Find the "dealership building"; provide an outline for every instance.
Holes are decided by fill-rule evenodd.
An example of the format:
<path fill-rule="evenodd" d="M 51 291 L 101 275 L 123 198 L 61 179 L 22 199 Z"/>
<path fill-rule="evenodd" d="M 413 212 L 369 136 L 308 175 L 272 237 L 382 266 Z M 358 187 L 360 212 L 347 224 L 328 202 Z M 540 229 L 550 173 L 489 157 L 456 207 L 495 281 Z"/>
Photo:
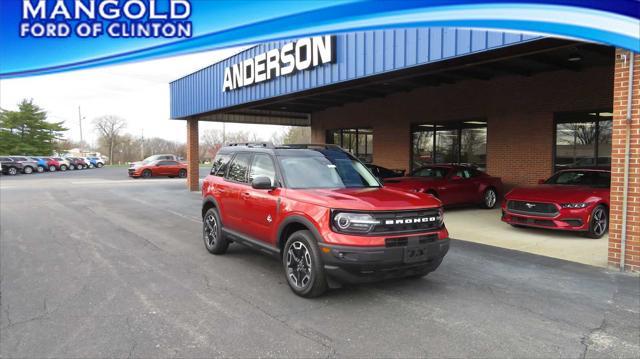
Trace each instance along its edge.
<path fill-rule="evenodd" d="M 356 32 L 260 44 L 171 83 L 171 118 L 187 121 L 188 137 L 189 189 L 198 190 L 198 122 L 207 121 L 311 127 L 313 143 L 337 143 L 364 161 L 392 169 L 411 170 L 430 163 L 467 163 L 500 177 L 507 188 L 534 184 L 559 169 L 575 166 L 611 166 L 612 172 L 608 265 L 640 271 L 640 55 L 634 58 L 629 51 L 593 43 L 508 32 L 432 27 Z"/>

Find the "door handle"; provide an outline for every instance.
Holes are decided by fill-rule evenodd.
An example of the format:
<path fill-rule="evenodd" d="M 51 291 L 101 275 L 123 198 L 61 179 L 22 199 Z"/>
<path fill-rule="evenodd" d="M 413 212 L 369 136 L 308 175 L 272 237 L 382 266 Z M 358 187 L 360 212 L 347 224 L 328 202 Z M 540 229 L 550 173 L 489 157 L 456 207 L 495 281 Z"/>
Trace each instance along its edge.
<path fill-rule="evenodd" d="M 247 198 L 251 197 L 251 194 L 248 192 L 244 192 L 241 194 L 242 198 Z"/>

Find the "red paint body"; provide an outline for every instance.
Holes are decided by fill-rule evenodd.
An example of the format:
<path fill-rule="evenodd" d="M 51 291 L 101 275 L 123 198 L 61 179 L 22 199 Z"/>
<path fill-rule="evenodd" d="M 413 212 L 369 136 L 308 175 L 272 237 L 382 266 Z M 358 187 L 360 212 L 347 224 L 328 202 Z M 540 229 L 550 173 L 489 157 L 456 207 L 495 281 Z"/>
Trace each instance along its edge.
<path fill-rule="evenodd" d="M 603 205 L 608 209 L 610 205 L 610 188 L 601 188 L 583 185 L 570 185 L 540 184 L 536 186 L 516 188 L 506 194 L 502 206 L 503 213 L 502 220 L 510 224 L 559 230 L 580 231 L 587 231 L 589 227 L 590 216 L 594 208 L 599 205 Z M 538 215 L 517 210 L 509 207 L 509 201 L 516 201 L 533 204 L 547 204 L 554 207 L 557 214 Z M 585 208 L 562 208 L 563 203 L 587 203 Z M 593 171 L 610 172 L 605 170 L 588 170 Z"/>
<path fill-rule="evenodd" d="M 482 203 L 485 190 L 489 188 L 494 188 L 498 195 L 502 194 L 503 186 L 500 178 L 490 176 L 486 173 L 463 166 L 451 165 L 435 165 L 423 167 L 445 170 L 446 174 L 442 178 L 430 177 L 423 177 L 415 175 L 422 169 L 415 170 L 412 176 L 386 179 L 384 182 L 386 186 L 412 192 L 428 193 L 432 194 L 442 201 L 443 205 L 451 205 L 474 204 Z M 473 175 L 467 178 L 463 175 L 465 171 L 473 171 Z"/>
<path fill-rule="evenodd" d="M 173 177 L 186 177 L 187 165 L 183 162 L 163 160 L 161 161 L 154 161 L 147 164 L 141 164 L 131 168 L 129 168 L 128 173 L 130 177 L 143 177 L 145 172 L 150 173 L 150 177 L 164 176 Z"/>
<path fill-rule="evenodd" d="M 53 158 L 47 158 L 46 161 L 47 168 L 49 168 L 52 166 L 54 166 L 56 170 L 60 170 L 60 162 L 59 162 Z"/>
<path fill-rule="evenodd" d="M 303 217 L 313 225 L 326 244 L 367 247 L 384 247 L 386 238 L 407 237 L 407 234 L 389 235 L 354 235 L 335 232 L 331 227 L 330 220 L 331 211 L 336 209 L 362 211 L 399 211 L 437 208 L 441 206 L 440 201 L 428 195 L 420 193 L 410 193 L 389 188 L 333 189 L 303 189 L 277 188 L 270 190 L 253 189 L 250 185 L 232 182 L 220 177 L 210 175 L 205 178 L 202 189 L 203 198 L 212 197 L 217 202 L 224 227 L 241 233 L 275 248 L 278 242 L 278 231 L 284 221 L 293 216 Z M 437 233 L 439 239 L 448 239 L 448 232 L 444 226 L 439 230 L 421 233 L 411 233 L 411 237 L 426 234 Z M 271 216 L 272 223 L 265 221 L 266 216 Z"/>

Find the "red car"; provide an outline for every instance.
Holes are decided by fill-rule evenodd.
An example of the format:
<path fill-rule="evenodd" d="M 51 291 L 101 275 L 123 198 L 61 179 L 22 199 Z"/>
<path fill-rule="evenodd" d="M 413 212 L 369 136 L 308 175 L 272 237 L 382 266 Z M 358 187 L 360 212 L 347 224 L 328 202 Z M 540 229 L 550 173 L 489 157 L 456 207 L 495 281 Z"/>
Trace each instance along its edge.
<path fill-rule="evenodd" d="M 241 243 L 272 254 L 281 261 L 286 279 L 293 292 L 304 297 L 319 296 L 330 285 L 343 282 L 354 283 L 402 277 L 421 277 L 435 270 L 442 261 L 449 248 L 448 233 L 444 225 L 440 201 L 426 194 L 406 192 L 384 187 L 358 159 L 335 145 L 289 145 L 280 147 L 264 144 L 259 146 L 245 145 L 223 147 L 218 153 L 210 175 L 205 178 L 202 188 L 203 239 L 206 249 L 213 254 L 224 254 L 230 243 Z"/>
<path fill-rule="evenodd" d="M 135 178 L 139 177 L 148 178 L 155 176 L 166 176 L 171 178 L 176 177 L 185 178 L 187 175 L 187 165 L 184 163 L 172 160 L 156 160 L 158 161 L 142 162 L 136 164 L 128 169 L 129 176 Z"/>
<path fill-rule="evenodd" d="M 62 164 L 54 158 L 44 158 L 46 162 L 47 169 L 51 172 L 53 172 L 57 170 L 60 170 Z"/>
<path fill-rule="evenodd" d="M 539 186 L 520 188 L 515 188 L 506 195 L 502 207 L 502 220 L 514 226 L 524 226 L 583 232 L 587 236 L 593 238 L 601 238 L 608 229 L 608 213 L 610 202 L 610 187 L 611 171 L 602 169 L 569 169 L 560 171 L 546 180 L 540 180 Z"/>
<path fill-rule="evenodd" d="M 411 173 L 409 177 L 392 178 L 384 180 L 385 186 L 415 192 L 430 194 L 441 200 L 444 205 L 480 204 L 487 208 L 494 208 L 502 191 L 503 186 L 500 178 L 491 176 L 472 167 L 459 165 L 432 165 L 419 168 Z"/>

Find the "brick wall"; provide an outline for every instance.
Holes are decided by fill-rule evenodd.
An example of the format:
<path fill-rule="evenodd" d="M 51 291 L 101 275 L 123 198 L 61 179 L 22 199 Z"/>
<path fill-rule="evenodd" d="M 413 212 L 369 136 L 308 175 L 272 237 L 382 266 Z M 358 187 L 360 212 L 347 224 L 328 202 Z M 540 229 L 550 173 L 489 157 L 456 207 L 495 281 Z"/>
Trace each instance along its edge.
<path fill-rule="evenodd" d="M 626 120 L 629 77 L 629 51 L 616 50 L 615 74 L 613 81 L 613 89 L 614 93 L 613 104 L 614 117 L 612 141 L 612 184 L 611 195 L 609 247 L 609 264 L 616 267 L 620 267 L 623 211 L 623 185 L 625 154 L 625 146 L 628 130 L 630 133 L 630 158 L 628 195 L 626 199 L 628 207 L 627 220 L 627 239 L 625 261 L 625 270 L 640 271 L 640 54 L 635 54 L 632 108 L 632 124 L 628 125 Z"/>
<path fill-rule="evenodd" d="M 506 76 L 487 81 L 469 80 L 450 85 L 423 88 L 333 108 L 312 114 L 312 139 L 316 142 L 324 142 L 326 130 L 338 128 L 371 127 L 374 131 L 374 163 L 385 167 L 409 169 L 410 129 L 412 123 L 446 122 L 477 118 L 483 118 L 488 121 L 487 160 L 487 172 L 502 178 L 507 187 L 518 185 L 535 184 L 538 179 L 547 177 L 552 173 L 553 151 L 553 112 L 604 109 L 611 108 L 613 72 L 609 66 L 589 69 L 580 72 L 564 71 L 549 72 L 528 77 L 518 76 Z"/>
<path fill-rule="evenodd" d="M 188 167 L 187 186 L 190 191 L 199 191 L 199 140 L 198 121 L 194 119 L 186 120 L 187 124 L 187 159 Z"/>

